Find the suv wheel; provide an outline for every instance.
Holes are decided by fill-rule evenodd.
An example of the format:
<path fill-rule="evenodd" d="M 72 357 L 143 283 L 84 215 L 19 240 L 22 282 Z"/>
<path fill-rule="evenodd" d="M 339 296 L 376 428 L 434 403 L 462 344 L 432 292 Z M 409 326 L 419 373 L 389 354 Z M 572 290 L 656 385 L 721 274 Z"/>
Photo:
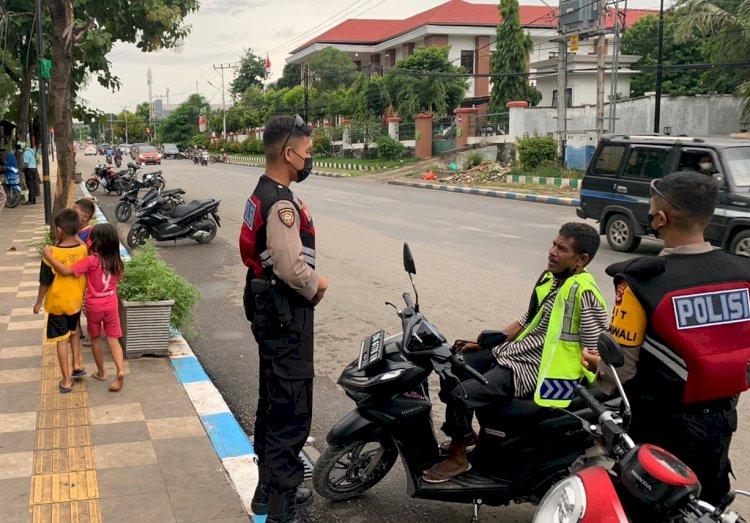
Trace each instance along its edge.
<path fill-rule="evenodd" d="M 605 232 L 609 246 L 614 250 L 620 252 L 631 252 L 639 246 L 641 241 L 641 237 L 635 235 L 634 227 L 631 220 L 626 216 L 622 214 L 614 214 L 607 220 L 605 228 Z"/>
<path fill-rule="evenodd" d="M 737 255 L 745 256 L 750 257 L 750 230 L 745 230 L 738 233 L 732 240 L 730 247 L 730 252 Z"/>

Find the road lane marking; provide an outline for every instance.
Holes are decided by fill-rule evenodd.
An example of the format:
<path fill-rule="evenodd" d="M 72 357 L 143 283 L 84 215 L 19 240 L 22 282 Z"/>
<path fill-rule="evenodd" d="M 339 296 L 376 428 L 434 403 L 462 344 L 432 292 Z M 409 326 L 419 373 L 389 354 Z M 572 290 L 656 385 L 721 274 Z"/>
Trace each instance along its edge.
<path fill-rule="evenodd" d="M 462 228 L 465 229 L 478 232 L 481 232 L 507 238 L 517 239 L 521 238 L 518 236 L 511 235 L 509 234 L 490 231 L 484 229 L 467 226 L 463 226 Z"/>
<path fill-rule="evenodd" d="M 335 199 L 323 198 L 323 200 L 336 203 L 343 205 L 346 205 L 361 208 L 366 208 L 368 207 L 362 205 L 336 200 Z"/>

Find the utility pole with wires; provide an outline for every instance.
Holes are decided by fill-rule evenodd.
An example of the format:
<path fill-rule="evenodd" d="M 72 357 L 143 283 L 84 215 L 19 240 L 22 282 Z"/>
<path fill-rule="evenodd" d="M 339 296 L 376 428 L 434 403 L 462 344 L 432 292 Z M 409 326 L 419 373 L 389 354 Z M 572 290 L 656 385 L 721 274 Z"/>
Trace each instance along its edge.
<path fill-rule="evenodd" d="M 596 76 L 596 133 L 597 143 L 599 142 L 604 131 L 604 81 L 606 48 L 606 25 L 607 5 L 606 0 L 599 0 L 598 9 L 598 36 L 596 42 L 597 65 Z"/>
<path fill-rule="evenodd" d="M 557 99 L 557 123 L 558 145 L 558 157 L 561 162 L 561 166 L 565 165 L 567 126 L 567 37 L 561 34 L 558 38 L 558 66 Z"/>
<path fill-rule="evenodd" d="M 307 64 L 305 64 L 304 67 L 303 86 L 304 84 L 304 103 L 303 118 L 305 122 L 308 122 L 309 103 L 308 99 L 309 73 L 309 68 Z"/>
<path fill-rule="evenodd" d="M 122 106 L 123 108 L 125 124 L 125 143 L 129 143 L 128 138 L 128 115 L 127 106 Z"/>
<path fill-rule="evenodd" d="M 227 139 L 226 122 L 225 91 L 224 76 L 224 70 L 233 68 L 233 64 L 220 64 L 218 65 L 213 65 L 214 70 L 218 70 L 221 71 L 221 77 L 222 83 L 221 85 L 223 122 L 223 133 L 222 137 L 225 141 Z"/>

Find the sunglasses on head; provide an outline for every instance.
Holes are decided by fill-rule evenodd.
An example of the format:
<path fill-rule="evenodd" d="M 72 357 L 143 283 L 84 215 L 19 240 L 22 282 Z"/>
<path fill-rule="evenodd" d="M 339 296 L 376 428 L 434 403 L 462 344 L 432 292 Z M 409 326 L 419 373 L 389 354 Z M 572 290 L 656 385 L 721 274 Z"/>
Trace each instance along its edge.
<path fill-rule="evenodd" d="M 292 128 L 284 141 L 282 146 L 280 155 L 282 156 L 289 140 L 295 132 L 299 129 L 304 129 L 306 126 L 306 124 L 302 117 L 296 114 L 294 124 Z"/>
<path fill-rule="evenodd" d="M 650 196 L 652 197 L 656 194 L 666 201 L 676 209 L 681 209 L 681 206 L 676 203 L 673 199 L 667 196 L 661 191 L 658 188 L 656 184 L 657 180 L 656 178 L 650 182 Z"/>

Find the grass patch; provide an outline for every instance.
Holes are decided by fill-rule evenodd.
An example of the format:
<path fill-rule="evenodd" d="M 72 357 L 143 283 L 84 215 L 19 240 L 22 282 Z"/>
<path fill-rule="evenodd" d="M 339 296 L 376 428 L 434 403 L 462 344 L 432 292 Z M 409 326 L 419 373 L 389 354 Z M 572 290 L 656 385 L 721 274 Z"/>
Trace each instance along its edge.
<path fill-rule="evenodd" d="M 525 170 L 520 167 L 513 167 L 508 174 L 512 175 L 527 176 L 546 177 L 558 178 L 581 179 L 583 176 L 583 172 L 575 169 L 563 168 L 555 166 L 545 165 L 533 169 Z"/>

